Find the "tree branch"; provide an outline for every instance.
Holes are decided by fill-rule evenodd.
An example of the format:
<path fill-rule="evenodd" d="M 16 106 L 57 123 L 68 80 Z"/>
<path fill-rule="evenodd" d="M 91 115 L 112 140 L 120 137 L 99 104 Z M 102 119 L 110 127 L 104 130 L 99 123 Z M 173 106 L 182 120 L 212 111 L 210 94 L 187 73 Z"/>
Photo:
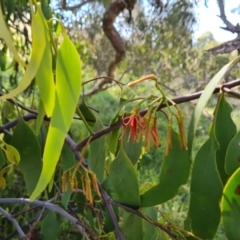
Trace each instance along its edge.
<path fill-rule="evenodd" d="M 12 222 L 12 223 L 16 229 L 16 230 L 21 238 L 27 237 L 26 236 L 25 234 L 16 220 L 12 215 L 7 212 L 2 208 L 0 206 L 0 213 L 8 219 L 8 220 Z"/>
<path fill-rule="evenodd" d="M 89 3 L 96 1 L 94 0 L 87 0 L 80 3 L 76 5 L 72 6 L 67 6 L 66 0 L 63 0 L 62 3 L 62 9 L 66 10 L 70 10 L 73 11 L 80 8 L 86 4 Z"/>
<path fill-rule="evenodd" d="M 219 16 L 222 20 L 226 26 L 226 28 L 224 28 L 224 30 L 229 31 L 233 33 L 240 33 L 240 30 L 239 25 L 234 26 L 231 22 L 228 21 L 226 17 L 224 4 L 224 0 L 218 0 L 218 4 L 220 12 L 220 16 Z"/>
<path fill-rule="evenodd" d="M 121 120 L 112 125 L 97 132 L 91 136 L 91 138 L 90 142 L 95 140 L 96 139 L 100 138 L 100 137 L 120 128 L 122 123 Z M 171 100 L 177 104 L 180 104 L 186 102 L 190 102 L 190 101 L 198 99 L 201 95 L 203 91 L 201 91 L 189 95 L 187 96 L 183 96 L 176 98 L 175 98 Z M 240 79 L 237 79 L 237 80 L 226 83 L 222 85 L 218 85 L 212 94 L 219 93 L 221 89 L 225 87 L 229 89 L 240 85 Z M 90 137 L 87 137 L 86 139 L 72 147 L 73 150 L 78 151 L 86 145 L 89 140 Z M 167 104 L 163 103 L 159 106 L 158 110 L 159 110 L 166 107 L 166 105 Z M 141 116 L 145 115 L 147 111 L 148 110 L 142 110 L 140 113 Z"/>
<path fill-rule="evenodd" d="M 41 200 L 30 201 L 29 199 L 19 198 L 1 198 L 0 200 L 0 204 L 27 204 L 32 206 L 36 206 L 48 209 L 59 214 L 70 221 L 79 231 L 85 238 L 85 239 L 89 240 L 89 239 L 84 230 L 79 224 L 79 221 L 68 213 L 63 209 L 57 205 L 54 204 L 49 202 L 50 201 L 39 201 Z"/>
<path fill-rule="evenodd" d="M 114 78 L 114 73 L 117 66 L 124 58 L 125 54 L 125 50 L 124 43 L 120 35 L 117 31 L 113 24 L 118 15 L 126 8 L 130 11 L 133 9 L 136 2 L 136 0 L 116 0 L 111 3 L 109 7 L 106 11 L 103 18 L 103 30 L 110 42 L 115 51 L 115 57 L 109 64 L 107 73 L 108 77 Z M 88 93 L 88 95 L 91 95 L 99 91 L 106 84 L 112 81 L 106 78 L 105 79 L 100 81 L 96 84 L 94 86 Z"/>

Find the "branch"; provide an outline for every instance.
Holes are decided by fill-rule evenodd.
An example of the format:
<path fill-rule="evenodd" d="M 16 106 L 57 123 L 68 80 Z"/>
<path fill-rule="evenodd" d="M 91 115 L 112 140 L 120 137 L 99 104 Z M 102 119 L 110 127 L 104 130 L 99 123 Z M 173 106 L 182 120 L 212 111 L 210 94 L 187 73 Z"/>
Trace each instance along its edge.
<path fill-rule="evenodd" d="M 234 50 L 236 50 L 240 49 L 240 37 L 235 38 L 234 40 L 228 41 L 218 46 L 208 49 L 207 51 L 212 53 L 216 55 L 219 54 L 229 53 L 233 51 Z"/>
<path fill-rule="evenodd" d="M 90 142 L 101 137 L 102 136 L 107 134 L 111 132 L 120 128 L 122 123 L 120 119 L 119 121 L 110 126 L 99 131 L 92 135 L 91 138 Z M 202 91 L 187 95 L 189 96 L 184 96 L 172 99 L 172 101 L 176 103 L 176 104 L 180 104 L 186 102 L 190 102 L 190 101 L 198 99 L 201 95 L 203 91 Z M 218 85 L 212 94 L 219 93 L 222 88 L 229 88 L 229 89 L 240 85 L 240 79 L 237 79 L 237 80 L 223 84 L 224 85 Z M 78 151 L 86 145 L 89 140 L 90 137 L 87 137 L 86 139 L 72 147 L 73 150 Z M 167 104 L 163 103 L 159 106 L 158 110 L 159 110 L 166 107 L 166 105 Z M 148 110 L 142 110 L 140 113 L 141 116 L 145 115 L 147 111 Z"/>
<path fill-rule="evenodd" d="M 233 33 L 240 33 L 240 30 L 239 25 L 234 26 L 232 23 L 227 20 L 225 13 L 224 0 L 218 0 L 218 3 L 220 12 L 220 16 L 219 16 L 222 20 L 226 26 L 226 28 L 224 28 L 224 30 L 229 31 Z"/>
<path fill-rule="evenodd" d="M 111 205 L 111 199 L 105 191 L 99 182 L 98 181 L 98 186 L 100 190 L 101 195 L 111 218 L 115 228 L 116 234 L 119 240 L 124 240 L 124 237 L 119 226 L 117 219 Z M 90 170 L 90 168 L 87 163 L 82 157 L 79 151 L 75 151 L 74 149 L 75 143 L 69 135 L 68 134 L 65 140 L 69 147 L 71 148 L 75 155 L 77 159 L 81 159 L 83 166 Z"/>
<path fill-rule="evenodd" d="M 176 239 L 177 239 L 177 236 L 171 232 L 171 231 L 161 224 L 157 222 L 154 221 L 148 217 L 147 218 L 144 214 L 139 211 L 128 206 L 117 202 L 111 199 L 111 203 L 116 206 L 120 207 L 126 210 L 127 211 L 129 211 L 144 219 L 145 220 L 150 223 L 153 224 L 162 230 L 170 236 L 171 238 Z"/>
<path fill-rule="evenodd" d="M 11 221 L 14 226 L 15 226 L 16 230 L 21 238 L 27 237 L 26 236 L 25 234 L 18 223 L 14 217 L 3 209 L 3 208 L 0 207 L 0 213 L 4 216 L 10 221 Z"/>
<path fill-rule="evenodd" d="M 31 202 L 29 199 L 19 198 L 3 198 L 1 199 L 0 200 L 0 204 L 27 204 L 32 206 L 36 206 L 44 208 L 46 208 L 51 211 L 55 212 L 59 214 L 70 221 L 79 231 L 85 238 L 85 239 L 89 240 L 88 236 L 85 234 L 85 230 L 79 225 L 79 221 L 68 213 L 63 209 L 57 205 L 53 204 L 48 201 L 44 201 L 36 200 Z"/>
<path fill-rule="evenodd" d="M 66 0 L 63 0 L 62 3 L 62 9 L 66 10 L 70 10 L 73 11 L 80 8 L 86 4 L 89 3 L 96 1 L 94 0 L 87 0 L 80 3 L 76 5 L 72 6 L 67 6 Z"/>
<path fill-rule="evenodd" d="M 113 24 L 118 15 L 126 8 L 130 11 L 133 9 L 136 2 L 136 0 L 116 0 L 111 3 L 109 7 L 106 11 L 103 18 L 103 30 L 110 42 L 115 51 L 115 57 L 109 64 L 107 73 L 108 77 L 114 78 L 114 73 L 117 66 L 124 58 L 125 54 L 125 50 L 124 43 L 120 35 L 117 31 Z M 103 88 L 104 85 L 110 82 L 109 79 L 105 78 L 105 79 L 98 82 L 88 93 L 88 95 L 91 95 L 99 91 Z"/>

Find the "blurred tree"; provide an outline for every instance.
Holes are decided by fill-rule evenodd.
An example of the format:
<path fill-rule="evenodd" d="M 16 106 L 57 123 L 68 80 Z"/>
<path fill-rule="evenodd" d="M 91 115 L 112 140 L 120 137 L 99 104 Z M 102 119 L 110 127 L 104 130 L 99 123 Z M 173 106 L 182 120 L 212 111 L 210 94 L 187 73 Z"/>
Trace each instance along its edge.
<path fill-rule="evenodd" d="M 85 80 L 101 76 L 107 76 L 123 81 L 129 81 L 140 76 L 152 73 L 158 76 L 163 86 L 176 89 L 170 92 L 176 94 L 178 89 L 185 88 L 194 90 L 200 88 L 202 83 L 206 83 L 216 70 L 227 62 L 228 56 L 224 57 L 213 57 L 203 51 L 207 50 L 205 46 L 210 42 L 214 45 L 214 40 L 212 35 L 204 36 L 194 44 L 193 37 L 193 27 L 196 22 L 194 10 L 197 5 L 197 0 L 170 0 L 166 2 L 158 0 L 117 0 L 111 1 L 97 0 L 68 1 L 64 0 L 40 0 L 44 14 L 47 19 L 54 17 L 60 18 L 68 30 L 77 47 L 83 62 L 83 76 Z M 11 27 L 18 49 L 27 62 L 31 51 L 30 47 L 31 37 L 29 30 L 30 18 L 28 0 L 1 0 L 1 5 L 5 15 L 5 19 Z M 0 66 L 2 71 L 7 70 L 4 74 L 0 74 L 1 86 L 1 91 L 8 91 L 8 89 L 17 85 L 23 74 L 14 61 L 6 58 L 7 54 L 7 49 L 2 42 L 0 48 Z M 88 85 L 86 95 L 91 95 L 110 86 L 111 80 L 107 78 Z M 52 22 L 52 27 L 57 29 L 59 27 L 57 22 Z M 31 93 L 31 88 L 26 92 Z"/>

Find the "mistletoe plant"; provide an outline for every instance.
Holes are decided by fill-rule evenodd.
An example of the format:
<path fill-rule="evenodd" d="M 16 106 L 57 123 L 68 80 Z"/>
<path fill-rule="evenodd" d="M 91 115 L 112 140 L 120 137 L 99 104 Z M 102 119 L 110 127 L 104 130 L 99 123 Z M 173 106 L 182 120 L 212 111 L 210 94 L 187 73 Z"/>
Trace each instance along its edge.
<path fill-rule="evenodd" d="M 18 86 L 10 92 L 1 95 L 2 116 L 0 162 L 0 183 L 1 191 L 0 206 L 1 218 L 12 223 L 9 228 L 5 220 L 0 235 L 1 240 L 18 234 L 22 239 L 37 239 L 41 234 L 43 239 L 67 239 L 70 234 L 72 239 L 110 239 L 213 239 L 221 222 L 227 238 L 231 240 L 239 239 L 240 233 L 239 223 L 240 215 L 240 161 L 239 142 L 240 134 L 231 117 L 232 108 L 225 98 L 226 94 L 239 98 L 239 94 L 230 89 L 240 85 L 240 80 L 218 85 L 224 76 L 239 59 L 239 57 L 223 67 L 208 84 L 204 91 L 173 99 L 168 98 L 158 84 L 156 75 L 148 75 L 125 85 L 114 80 L 123 90 L 131 87 L 136 88 L 144 81 L 154 80 L 159 96 L 149 96 L 145 98 L 127 99 L 121 98 L 118 111 L 108 126 L 104 126 L 94 110 L 86 106 L 84 99 L 81 95 L 82 84 L 81 62 L 77 51 L 60 21 L 56 19 L 45 20 L 40 3 L 29 0 L 31 15 L 32 51 L 29 61 L 19 54 L 0 8 L 0 35 L 14 59 L 21 67 L 24 74 Z M 179 189 L 189 181 L 190 187 L 190 197 L 189 208 L 184 226 L 178 226 L 162 220 L 155 208 L 179 195 Z M 163 159 L 157 184 L 140 184 L 138 178 L 138 164 L 144 152 L 152 152 L 161 146 L 165 148 L 163 156 L 158 157 Z M 195 157 L 192 156 L 193 141 L 202 112 L 213 93 L 219 94 L 208 139 L 202 144 Z M 26 106 L 14 99 L 28 87 L 34 79 L 39 96 L 38 109 Z M 74 142 L 69 131 L 73 120 L 78 114 L 90 136 L 78 143 Z M 199 98 L 188 127 L 188 141 L 186 141 L 183 117 L 179 104 Z M 23 192 L 14 199 L 7 189 L 15 175 L 24 185 Z M 16 119 L 7 121 L 3 110 L 7 103 L 15 106 L 17 111 L 13 110 Z M 160 114 L 167 120 L 168 124 L 164 140 L 160 140 L 159 130 L 161 126 Z M 130 113 L 125 112 L 125 105 L 134 104 Z M 55 32 L 53 24 L 58 24 L 61 34 Z M 24 214 L 27 219 L 23 222 L 19 217 Z M 23 115 L 23 110 L 29 112 Z M 19 206 L 26 204 L 26 208 Z M 15 204 L 14 210 L 10 209 Z"/>

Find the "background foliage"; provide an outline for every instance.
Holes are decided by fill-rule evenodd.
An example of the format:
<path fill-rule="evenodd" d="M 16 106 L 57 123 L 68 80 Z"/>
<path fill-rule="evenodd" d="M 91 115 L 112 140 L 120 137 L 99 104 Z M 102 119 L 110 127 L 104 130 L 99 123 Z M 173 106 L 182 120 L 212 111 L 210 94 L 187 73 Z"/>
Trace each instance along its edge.
<path fill-rule="evenodd" d="M 205 89 L 205 100 L 192 101 L 180 106 L 184 117 L 185 131 L 196 135 L 192 151 L 181 150 L 177 133 L 173 132 L 173 148 L 168 157 L 163 157 L 167 139 L 168 122 L 163 114 L 158 113 L 158 128 L 163 147 L 146 152 L 142 145 L 128 141 L 128 131 L 124 136 L 122 146 L 118 138 L 121 132 L 115 129 L 88 144 L 85 149 L 85 138 L 89 136 L 89 130 L 81 119 L 83 114 L 91 131 L 97 133 L 106 128 L 111 129 L 112 123 L 119 124 L 124 112 L 115 113 L 119 111 L 119 99 L 132 99 L 136 97 L 159 96 L 159 92 L 152 81 L 139 84 L 132 89 L 125 87 L 123 93 L 114 82 L 106 84 L 94 94 L 90 93 L 97 84 L 93 81 L 81 87 L 81 77 L 83 82 L 98 77 L 107 75 L 109 63 L 115 52 L 102 29 L 102 20 L 112 1 L 89 1 L 81 6 L 80 1 L 53 1 L 41 0 L 38 8 L 35 2 L 30 15 L 30 1 L 0 0 L 4 19 L 11 34 L 18 53 L 24 63 L 30 66 L 33 61 L 33 53 L 38 52 L 36 58 L 40 67 L 35 69 L 35 77 L 29 86 L 11 101 L 1 101 L 1 131 L 3 135 L 0 154 L 0 164 L 1 202 L 1 239 L 13 239 L 18 235 L 31 239 L 83 239 L 103 239 L 193 239 L 237 239 L 239 235 L 237 228 L 239 205 L 239 165 L 236 161 L 239 150 L 236 146 L 239 136 L 237 130 L 239 125 L 238 100 L 221 94 L 212 96 L 207 106 L 205 101 L 211 96 L 214 89 L 223 77 L 226 83 L 239 78 L 239 66 L 231 61 L 238 55 L 237 51 L 222 55 L 213 55 L 205 50 L 217 45 L 211 33 L 206 33 L 194 42 L 193 37 L 193 28 L 197 21 L 194 12 L 198 2 L 185 0 L 167 2 L 138 0 L 135 4 L 131 15 L 127 8 L 123 10 L 114 23 L 125 45 L 125 56 L 114 72 L 114 78 L 124 84 L 148 74 L 154 74 L 159 78 L 158 83 L 169 98 L 174 98 Z M 27 71 L 12 55 L 7 41 L 3 41 L 4 31 L 0 37 L 0 87 L 1 95 L 8 93 L 19 86 Z M 40 176 L 44 176 L 42 168 L 42 158 L 49 179 L 40 182 L 42 194 L 39 201 L 29 202 L 27 197 L 34 201 L 39 194 L 33 195 Z M 56 82 L 56 89 L 49 91 L 49 95 L 44 97 L 48 87 L 41 85 L 40 80 L 51 78 Z M 89 181 L 94 182 L 94 172 L 98 180 L 99 194 L 93 184 L 91 193 L 82 194 Z M 58 101 L 54 109 L 46 101 L 53 92 Z M 34 44 L 43 25 L 45 29 L 38 45 Z M 171 181 L 163 173 L 170 169 L 174 173 Z M 125 112 L 130 112 L 136 103 L 128 103 L 125 108 Z M 193 111 L 200 116 L 204 108 L 202 119 L 191 118 Z M 190 120 L 196 124 L 200 120 L 198 126 L 191 131 Z M 47 22 L 51 18 L 61 19 L 64 29 L 58 21 Z M 45 165 L 44 161 L 48 147 L 49 164 Z M 77 164 L 82 154 L 84 158 L 81 167 Z M 33 26 L 33 20 L 41 22 L 38 28 Z M 80 106 L 80 112 L 73 113 L 78 102 Z M 178 125 L 176 121 L 172 127 L 178 132 Z M 218 205 L 223 193 L 227 196 Z M 52 140 L 46 141 L 52 130 Z M 143 103 L 141 109 L 148 108 L 147 104 Z M 57 134 L 54 129 L 57 125 L 60 130 Z M 76 95 L 71 103 L 69 96 Z M 220 75 L 215 74 L 224 66 Z M 17 222 L 9 220 L 12 215 Z M 189 151 L 192 158 L 193 162 L 189 161 Z M 45 48 L 41 46 L 45 37 Z M 236 90 L 233 95 L 240 98 Z M 67 85 L 65 79 L 72 79 Z M 64 139 L 68 132 L 68 137 L 63 145 Z M 33 14 L 34 9 L 38 9 L 37 14 Z M 211 79 L 212 87 L 207 86 Z M 185 161 L 177 162 L 178 157 Z M 22 159 L 18 162 L 18 153 Z M 37 15 L 41 10 L 44 15 Z M 17 126 L 14 119 L 19 119 Z M 79 63 L 78 53 L 82 59 Z M 36 109 L 39 115 L 36 120 Z M 107 202 L 109 195 L 111 200 Z"/>

